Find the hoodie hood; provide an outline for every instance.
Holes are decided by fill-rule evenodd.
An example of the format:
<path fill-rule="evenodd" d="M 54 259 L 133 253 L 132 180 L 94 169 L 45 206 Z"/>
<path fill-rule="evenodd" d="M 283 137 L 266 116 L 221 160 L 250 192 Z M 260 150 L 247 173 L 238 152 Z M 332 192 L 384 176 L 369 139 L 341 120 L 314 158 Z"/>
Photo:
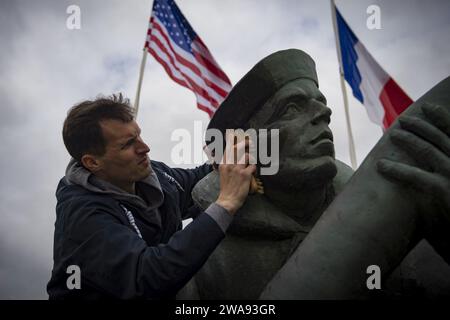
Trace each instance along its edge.
<path fill-rule="evenodd" d="M 67 167 L 65 175 L 66 181 L 70 184 L 78 185 L 92 192 L 108 195 L 121 202 L 130 203 L 146 210 L 152 210 L 157 208 L 164 202 L 164 195 L 159 181 L 154 171 L 152 169 L 149 176 L 140 181 L 136 182 L 136 192 L 140 195 L 131 194 L 108 182 L 97 177 L 74 159 L 71 159 Z"/>

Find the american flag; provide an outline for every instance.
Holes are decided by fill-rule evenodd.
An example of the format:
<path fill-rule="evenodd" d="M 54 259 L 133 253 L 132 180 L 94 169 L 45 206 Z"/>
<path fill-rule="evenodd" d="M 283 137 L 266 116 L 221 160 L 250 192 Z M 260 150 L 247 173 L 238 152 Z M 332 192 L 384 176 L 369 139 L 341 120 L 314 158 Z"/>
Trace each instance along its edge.
<path fill-rule="evenodd" d="M 173 0 L 154 0 L 145 46 L 148 51 L 164 68 L 169 76 L 177 83 L 193 91 L 196 96 L 198 108 L 206 112 L 211 117 L 227 95 L 231 89 L 231 83 L 227 76 L 222 70 L 200 38 L 193 29 Z"/>

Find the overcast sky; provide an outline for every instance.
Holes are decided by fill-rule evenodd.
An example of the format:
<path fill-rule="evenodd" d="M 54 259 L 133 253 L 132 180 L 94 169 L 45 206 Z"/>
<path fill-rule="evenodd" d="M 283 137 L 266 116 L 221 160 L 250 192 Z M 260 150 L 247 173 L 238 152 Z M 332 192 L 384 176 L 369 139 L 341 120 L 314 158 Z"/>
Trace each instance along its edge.
<path fill-rule="evenodd" d="M 0 128 L 1 171 L 0 194 L 0 299 L 47 299 L 45 287 L 49 279 L 52 266 L 53 235 L 56 203 L 54 192 L 69 159 L 62 141 L 61 129 L 67 110 L 76 102 L 99 95 L 121 91 L 133 101 L 136 89 L 139 67 L 152 1 L 137 0 L 127 1 L 30 1 L 1 0 L 0 5 L 0 93 L 1 105 Z M 267 55 L 281 49 L 298 48 L 308 52 L 316 62 L 321 90 L 325 95 L 333 111 L 331 127 L 334 133 L 337 158 L 349 164 L 347 138 L 329 1 L 231 0 L 227 1 L 177 0 L 179 7 L 234 84 L 256 63 Z M 450 1 L 414 1 L 336 0 L 337 5 L 352 29 L 380 64 L 414 100 L 450 74 Z M 169 140 L 174 129 L 183 128 L 193 132 L 193 122 L 200 119 L 206 128 L 209 116 L 196 108 L 194 94 L 171 81 L 157 62 L 149 54 L 144 77 L 138 120 L 145 140 L 151 145 L 150 157 L 171 164 L 170 151 L 176 143 Z M 381 129 L 369 121 L 364 109 L 352 96 L 349 90 L 351 115 L 358 162 L 363 159 L 381 136 Z M 66 28 L 67 6 L 75 4 L 81 8 L 81 30 L 70 30 Z M 366 27 L 367 7 L 376 3 L 381 9 L 381 30 L 370 30 Z"/>

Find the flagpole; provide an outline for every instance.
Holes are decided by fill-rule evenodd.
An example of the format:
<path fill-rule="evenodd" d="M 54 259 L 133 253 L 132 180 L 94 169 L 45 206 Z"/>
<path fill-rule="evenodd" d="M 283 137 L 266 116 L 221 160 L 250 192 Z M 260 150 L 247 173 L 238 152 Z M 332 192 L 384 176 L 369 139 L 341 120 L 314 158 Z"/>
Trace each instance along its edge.
<path fill-rule="evenodd" d="M 342 58 L 340 43 L 338 29 L 337 31 L 336 9 L 334 0 L 330 0 L 331 5 L 332 19 L 333 26 L 335 37 L 337 54 L 338 56 L 339 66 L 340 80 L 343 97 L 344 103 L 344 107 L 346 119 L 347 129 L 349 145 L 349 149 L 351 164 L 353 169 L 356 170 L 357 166 L 357 162 L 354 142 L 350 120 L 348 105 L 347 92 L 346 92 L 344 76 Z"/>
<path fill-rule="evenodd" d="M 146 63 L 147 52 L 147 48 L 145 47 L 144 46 L 143 51 L 141 63 L 139 77 L 137 89 L 134 104 L 134 117 L 136 120 L 139 107 L 140 94 L 143 77 L 144 72 Z"/>

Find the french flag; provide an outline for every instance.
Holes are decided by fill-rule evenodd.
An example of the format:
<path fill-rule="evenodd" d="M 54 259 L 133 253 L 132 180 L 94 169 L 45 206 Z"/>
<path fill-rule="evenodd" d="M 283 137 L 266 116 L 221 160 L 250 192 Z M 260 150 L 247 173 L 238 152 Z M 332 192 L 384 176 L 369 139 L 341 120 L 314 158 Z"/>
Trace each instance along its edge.
<path fill-rule="evenodd" d="M 341 50 L 342 61 L 344 72 L 344 77 L 351 87 L 354 95 L 366 108 L 369 117 L 371 121 L 387 129 L 395 120 L 413 101 L 381 67 L 354 34 L 345 21 L 337 8 L 335 7 L 338 32 Z"/>

